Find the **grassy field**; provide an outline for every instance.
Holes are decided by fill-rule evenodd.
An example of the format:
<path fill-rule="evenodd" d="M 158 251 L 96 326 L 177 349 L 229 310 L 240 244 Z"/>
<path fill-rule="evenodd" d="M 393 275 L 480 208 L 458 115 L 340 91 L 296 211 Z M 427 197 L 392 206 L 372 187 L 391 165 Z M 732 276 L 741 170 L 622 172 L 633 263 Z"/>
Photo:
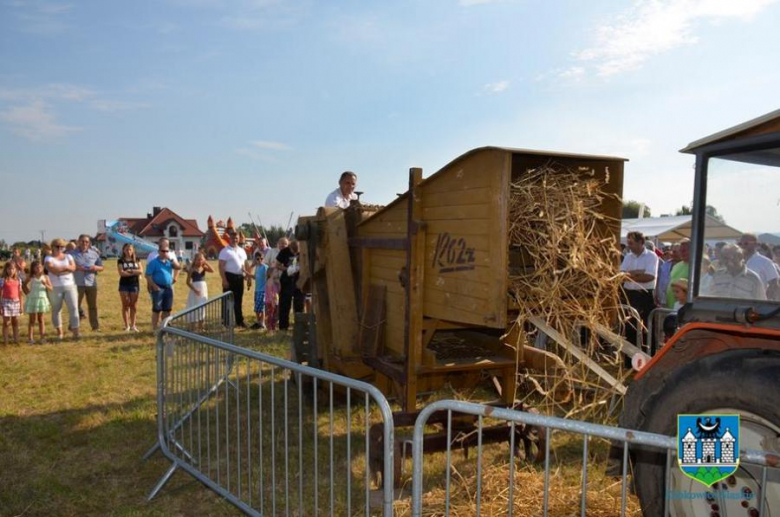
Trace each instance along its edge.
<path fill-rule="evenodd" d="M 82 338 L 78 343 L 66 338 L 62 343 L 26 344 L 26 318 L 21 333 L 25 344 L 0 346 L 0 383 L 3 395 L 0 399 L 0 515 L 179 515 L 235 515 L 237 510 L 185 475 L 177 474 L 156 500 L 148 504 L 144 497 L 170 464 L 158 454 L 145 463 L 140 457 L 154 442 L 156 434 L 156 379 L 154 340 L 150 322 L 151 308 L 149 299 L 143 292 L 138 300 L 140 334 L 124 333 L 116 269 L 113 260 L 99 277 L 100 333 L 91 332 L 87 321 L 82 321 Z M 288 337 L 282 334 L 270 337 L 256 331 L 238 331 L 236 340 L 239 344 L 279 355 L 286 353 Z M 186 286 L 183 277 L 175 286 L 174 312 L 186 306 Z M 207 275 L 211 296 L 222 292 L 218 275 Z M 252 315 L 252 296 L 245 296 L 244 313 Z M 48 317 L 47 334 L 54 337 Z M 247 318 L 250 324 L 255 320 L 253 315 Z"/>
<path fill-rule="evenodd" d="M 85 321 L 81 340 L 0 346 L 0 384 L 4 392 L 0 400 L 0 515 L 236 515 L 240 512 L 184 473 L 178 472 L 156 499 L 148 503 L 145 497 L 170 464 L 159 453 L 146 463 L 140 458 L 153 443 L 156 435 L 156 383 L 154 337 L 151 331 L 149 298 L 142 293 L 139 302 L 139 334 L 124 333 L 117 290 L 118 278 L 113 261 L 99 278 L 100 334 L 90 331 Z M 571 515 L 578 508 L 581 440 L 556 438 L 556 466 L 552 474 L 551 515 Z M 504 513 L 507 494 L 507 445 L 487 447 L 483 469 L 483 516 Z M 477 481 L 473 450 L 468 459 L 458 452 L 453 453 L 453 515 L 471 515 L 475 511 L 473 496 Z M 589 515 L 613 515 L 619 512 L 620 484 L 592 468 L 589 473 L 589 504 L 594 510 Z M 520 464 L 515 483 L 516 510 L 540 511 L 542 469 Z M 444 455 L 425 457 L 426 515 L 441 515 L 443 508 L 443 488 Z M 281 357 L 287 357 L 290 337 L 282 333 L 272 336 L 254 330 L 237 330 L 236 344 Z M 184 308 L 186 300 L 184 277 L 175 287 L 174 312 Z M 590 452 L 596 466 L 601 464 L 606 451 L 605 443 L 592 443 Z M 221 293 L 218 275 L 207 276 L 211 296 Z M 251 293 L 243 300 L 248 323 L 254 322 Z M 409 498 L 397 502 L 397 514 L 409 514 Z M 406 462 L 404 494 L 408 495 L 411 464 Z M 362 458 L 352 465 L 355 472 L 362 468 Z M 636 512 L 636 502 L 631 500 L 629 515 Z M 462 396 L 443 392 L 435 398 Z M 46 325 L 52 337 L 49 318 Z M 362 432 L 357 424 L 353 431 Z"/>

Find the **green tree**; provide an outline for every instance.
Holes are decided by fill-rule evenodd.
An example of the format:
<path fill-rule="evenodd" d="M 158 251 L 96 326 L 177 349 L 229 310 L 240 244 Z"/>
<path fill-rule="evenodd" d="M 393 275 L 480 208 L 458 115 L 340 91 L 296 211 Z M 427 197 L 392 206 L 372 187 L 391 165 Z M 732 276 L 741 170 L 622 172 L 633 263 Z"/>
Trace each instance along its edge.
<path fill-rule="evenodd" d="M 270 246 L 275 246 L 278 239 L 286 235 L 285 229 L 281 226 L 275 225 L 277 226 L 272 225 L 267 227 L 263 226 L 257 227 L 261 235 L 267 237 Z M 255 225 L 251 223 L 243 223 L 238 228 L 246 237 L 254 237 L 255 233 Z"/>
<path fill-rule="evenodd" d="M 705 209 L 705 213 L 711 217 L 725 224 L 725 220 L 722 215 L 718 212 L 717 208 L 711 205 L 707 205 Z M 675 215 L 692 215 L 692 202 L 691 205 L 684 205 L 676 211 Z"/>
<path fill-rule="evenodd" d="M 631 219 L 639 217 L 639 210 L 642 203 L 632 200 L 623 201 L 622 216 L 623 219 Z M 644 208 L 644 217 L 651 217 L 651 208 L 645 205 Z"/>

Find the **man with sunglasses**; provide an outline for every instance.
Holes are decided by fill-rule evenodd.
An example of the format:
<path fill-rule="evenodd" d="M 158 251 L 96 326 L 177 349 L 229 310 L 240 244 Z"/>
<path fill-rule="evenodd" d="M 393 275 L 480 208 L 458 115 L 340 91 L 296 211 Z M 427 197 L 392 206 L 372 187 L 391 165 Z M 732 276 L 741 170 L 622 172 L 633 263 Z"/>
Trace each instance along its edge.
<path fill-rule="evenodd" d="M 238 234 L 234 228 L 228 228 L 225 233 L 229 240 L 229 245 L 224 247 L 219 254 L 219 271 L 222 282 L 223 292 L 232 291 L 233 297 L 235 320 L 236 327 L 247 328 L 244 321 L 242 308 L 244 289 L 244 283 L 245 279 L 249 274 L 246 268 L 247 255 L 244 249 L 238 245 Z"/>
<path fill-rule="evenodd" d="M 145 276 L 151 293 L 152 301 L 152 329 L 156 332 L 161 316 L 163 320 L 170 315 L 173 304 L 173 290 L 172 286 L 180 269 L 180 265 L 172 259 L 172 256 L 168 240 L 164 239 L 160 241 L 157 257 L 150 261 L 147 265 Z"/>
<path fill-rule="evenodd" d="M 78 247 L 71 254 L 76 264 L 76 270 L 74 274 L 78 292 L 78 304 L 80 314 L 83 300 L 86 296 L 90 325 L 93 331 L 100 332 L 99 326 L 97 302 L 97 282 L 96 277 L 98 273 L 104 270 L 100 255 L 97 250 L 91 247 L 91 239 L 87 234 L 80 235 L 77 243 Z"/>
<path fill-rule="evenodd" d="M 751 233 L 744 233 L 741 237 L 738 243 L 743 252 L 746 267 L 757 274 L 761 280 L 766 290 L 766 298 L 770 300 L 778 300 L 778 282 L 780 278 L 772 260 L 764 256 L 757 251 L 759 243 L 756 235 Z"/>

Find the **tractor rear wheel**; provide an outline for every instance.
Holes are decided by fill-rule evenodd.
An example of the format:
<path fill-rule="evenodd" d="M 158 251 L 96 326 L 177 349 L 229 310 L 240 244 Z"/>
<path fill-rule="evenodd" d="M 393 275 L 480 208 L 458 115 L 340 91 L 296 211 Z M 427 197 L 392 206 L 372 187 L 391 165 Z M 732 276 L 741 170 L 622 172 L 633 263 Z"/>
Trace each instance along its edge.
<path fill-rule="evenodd" d="M 655 384 L 657 391 L 640 396 L 636 426 L 639 430 L 674 436 L 677 432 L 677 414 L 739 414 L 741 418 L 739 444 L 741 449 L 762 450 L 780 454 L 780 352 L 753 349 L 722 352 L 687 364 L 664 376 L 664 382 Z M 768 495 L 765 517 L 780 511 L 780 470 L 769 468 L 766 491 L 762 491 L 761 482 L 762 471 L 760 467 L 743 465 L 729 478 L 708 487 L 684 475 L 678 467 L 674 458 L 669 469 L 670 494 L 666 494 L 665 452 L 641 448 L 633 455 L 635 465 L 634 478 L 637 493 L 645 516 L 664 515 L 665 497 L 669 497 L 670 512 L 672 516 L 757 515 L 760 504 L 759 496 Z"/>

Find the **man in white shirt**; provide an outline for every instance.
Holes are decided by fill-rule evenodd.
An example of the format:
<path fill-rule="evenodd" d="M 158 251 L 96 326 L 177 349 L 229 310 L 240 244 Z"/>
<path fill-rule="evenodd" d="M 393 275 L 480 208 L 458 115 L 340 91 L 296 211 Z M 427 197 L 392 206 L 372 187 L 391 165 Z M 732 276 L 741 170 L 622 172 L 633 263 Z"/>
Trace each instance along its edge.
<path fill-rule="evenodd" d="M 724 245 L 720 253 L 720 262 L 723 267 L 716 271 L 706 288 L 702 290 L 703 294 L 708 296 L 758 300 L 765 300 L 766 296 L 764 286 L 757 273 L 747 268 L 743 256 L 743 252 L 739 247 L 732 244 Z"/>
<path fill-rule="evenodd" d="M 225 233 L 228 237 L 229 241 L 229 245 L 224 247 L 219 254 L 219 272 L 221 277 L 223 292 L 232 291 L 233 293 L 234 310 L 236 326 L 246 328 L 243 316 L 242 307 L 244 288 L 244 280 L 248 273 L 246 266 L 247 256 L 245 250 L 238 245 L 238 235 L 234 228 L 228 228 Z"/>
<path fill-rule="evenodd" d="M 757 252 L 758 240 L 754 234 L 748 233 L 742 235 L 738 244 L 742 248 L 744 255 L 746 267 L 757 274 L 760 278 L 766 290 L 766 298 L 772 300 L 778 300 L 778 281 L 780 278 L 773 262 L 768 258 Z"/>
<path fill-rule="evenodd" d="M 339 187 L 327 196 L 324 207 L 338 207 L 344 209 L 348 208 L 351 200 L 357 200 L 358 196 L 354 193 L 357 181 L 357 176 L 354 172 L 346 171 L 341 174 L 339 182 Z"/>
<path fill-rule="evenodd" d="M 654 293 L 658 269 L 658 255 L 645 248 L 645 238 L 642 232 L 634 231 L 627 234 L 627 246 L 629 250 L 621 265 L 621 271 L 626 273 L 627 279 L 622 286 L 627 304 L 637 310 L 644 325 L 649 314 L 655 307 Z M 637 329 L 631 324 L 626 327 L 626 338 L 633 343 L 637 344 Z"/>

